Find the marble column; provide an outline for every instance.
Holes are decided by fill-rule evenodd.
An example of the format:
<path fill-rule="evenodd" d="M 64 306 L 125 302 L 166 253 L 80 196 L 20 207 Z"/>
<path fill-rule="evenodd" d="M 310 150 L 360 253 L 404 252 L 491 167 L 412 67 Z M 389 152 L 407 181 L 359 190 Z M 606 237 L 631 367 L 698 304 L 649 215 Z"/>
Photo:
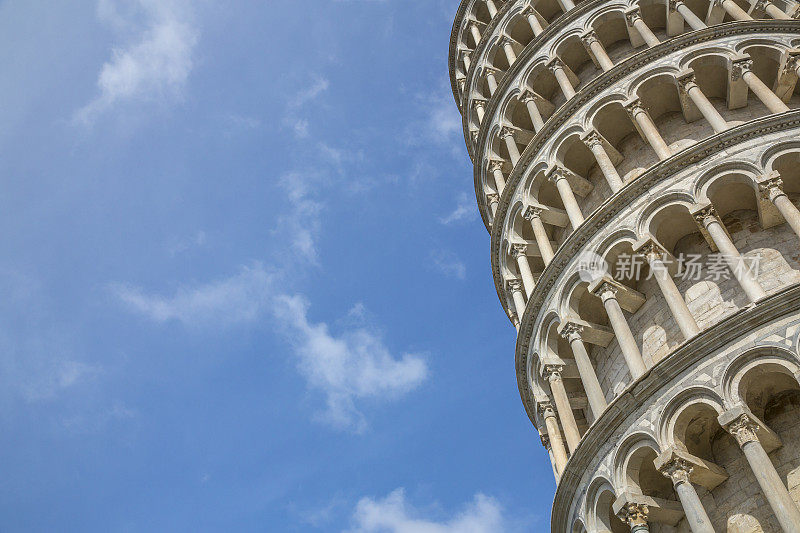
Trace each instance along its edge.
<path fill-rule="evenodd" d="M 577 229 L 583 222 L 584 218 L 568 180 L 566 172 L 558 166 L 549 174 L 548 179 L 555 184 L 573 229 Z"/>
<path fill-rule="evenodd" d="M 498 160 L 492 160 L 489 164 L 489 170 L 493 176 L 498 194 L 502 195 L 505 188 L 506 184 L 505 178 L 502 170 L 503 168 L 503 162 Z"/>
<path fill-rule="evenodd" d="M 764 495 L 785 533 L 800 533 L 800 510 L 787 489 L 759 439 L 757 433 L 759 425 L 745 413 L 730 421 L 722 420 L 725 414 L 723 414 L 720 421 L 727 431 L 735 438 L 752 470 Z"/>
<path fill-rule="evenodd" d="M 637 250 L 647 261 L 653 276 L 656 280 L 669 308 L 685 339 L 689 339 L 698 334 L 700 330 L 683 297 L 669 272 L 664 259 L 666 252 L 661 246 L 651 239 L 647 239 Z"/>
<path fill-rule="evenodd" d="M 489 207 L 493 217 L 495 217 L 496 213 L 499 203 L 500 198 L 498 194 L 494 193 L 491 193 L 486 196 L 487 200 L 487 204 Z"/>
<path fill-rule="evenodd" d="M 564 431 L 570 453 L 573 453 L 579 443 L 581 438 L 574 415 L 571 408 L 568 395 L 564 386 L 562 375 L 563 367 L 559 365 L 545 365 L 544 370 L 544 377 L 549 381 L 553 398 L 561 425 Z"/>
<path fill-rule="evenodd" d="M 501 40 L 500 44 L 506 56 L 509 66 L 511 66 L 517 61 L 517 57 L 515 52 L 510 38 L 505 37 Z"/>
<path fill-rule="evenodd" d="M 593 154 L 600 170 L 611 188 L 612 192 L 616 192 L 623 188 L 624 184 L 616 169 L 603 144 L 600 135 L 597 131 L 592 130 L 584 135 L 581 139 Z"/>
<path fill-rule="evenodd" d="M 527 19 L 533 33 L 535 37 L 537 37 L 544 32 L 544 28 L 538 18 L 534 8 L 529 4 L 523 9 L 523 14 Z"/>
<path fill-rule="evenodd" d="M 785 12 L 770 1 L 768 0 L 757 0 L 755 4 L 755 8 L 762 10 L 769 16 L 774 19 L 781 20 L 791 20 L 792 18 Z"/>
<path fill-rule="evenodd" d="M 478 43 L 480 43 L 481 39 L 481 34 L 479 29 L 476 23 L 472 21 L 469 28 L 474 41 L 477 48 Z"/>
<path fill-rule="evenodd" d="M 541 216 L 543 209 L 539 207 L 529 206 L 523 214 L 523 217 L 530 222 L 532 227 L 541 256 L 545 266 L 549 265 L 555 255 L 550 240 L 543 222 Z"/>
<path fill-rule="evenodd" d="M 714 243 L 734 276 L 752 303 L 766 297 L 766 293 L 757 280 L 755 276 L 746 263 L 723 226 L 713 206 L 707 206 L 693 213 L 698 224 L 705 228 Z"/>
<path fill-rule="evenodd" d="M 474 106 L 478 120 L 479 124 L 482 124 L 484 119 L 486 102 L 482 100 L 477 100 L 474 102 Z"/>
<path fill-rule="evenodd" d="M 749 88 L 770 111 L 772 113 L 780 113 L 789 111 L 789 107 L 752 71 L 753 64 L 752 59 L 746 58 L 741 58 L 731 62 L 731 68 L 732 82 L 742 78 Z"/>
<path fill-rule="evenodd" d="M 506 284 L 507 286 L 507 291 L 511 293 L 517 315 L 520 319 L 523 317 L 526 307 L 526 302 L 523 293 L 523 286 L 521 280 L 508 280 Z"/>
<path fill-rule="evenodd" d="M 722 7 L 733 19 L 741 21 L 752 20 L 749 14 L 736 4 L 736 2 L 732 0 L 713 0 L 713 5 Z"/>
<path fill-rule="evenodd" d="M 608 55 L 603 45 L 599 39 L 595 31 L 591 30 L 581 35 L 581 40 L 589 53 L 595 59 L 602 70 L 607 71 L 613 69 L 614 64 Z"/>
<path fill-rule="evenodd" d="M 616 338 L 633 379 L 637 379 L 647 371 L 643 358 L 617 298 L 618 288 L 607 282 L 601 282 L 594 292 L 602 301 Z"/>
<path fill-rule="evenodd" d="M 708 99 L 697 84 L 694 72 L 689 71 L 683 74 L 676 79 L 679 87 L 682 92 L 688 96 L 697 107 L 703 116 L 717 133 L 724 131 L 729 127 L 727 122 Z"/>
<path fill-rule="evenodd" d="M 538 133 L 544 126 L 545 122 L 536 102 L 534 95 L 529 91 L 524 91 L 519 95 L 519 100 L 526 105 L 534 130 Z"/>
<path fill-rule="evenodd" d="M 563 472 L 567 462 L 567 455 L 554 409 L 551 402 L 547 401 L 543 402 L 539 402 L 537 406 L 540 414 L 544 420 L 547 429 L 547 433 L 559 473 L 559 475 Z"/>
<path fill-rule="evenodd" d="M 596 421 L 607 407 L 607 403 L 589 355 L 587 351 L 582 337 L 583 327 L 574 323 L 566 322 L 560 331 L 561 336 L 568 341 L 572 350 L 583 386 L 586 393 L 590 408 Z"/>
<path fill-rule="evenodd" d="M 671 150 L 662 137 L 648 113 L 641 104 L 638 98 L 625 105 L 625 108 L 631 118 L 637 126 L 638 129 L 642 134 L 661 160 L 669 158 L 672 154 Z"/>
<path fill-rule="evenodd" d="M 498 137 L 504 140 L 506 145 L 511 162 L 515 167 L 521 156 L 514 137 L 514 130 L 509 127 L 504 127 L 498 132 Z"/>
<path fill-rule="evenodd" d="M 707 27 L 707 25 L 698 17 L 691 10 L 682 0 L 669 0 L 669 7 L 670 11 L 677 11 L 683 18 L 690 27 L 694 30 L 699 30 Z"/>
<path fill-rule="evenodd" d="M 689 478 L 693 468 L 686 460 L 675 458 L 660 468 L 660 472 L 671 480 L 684 510 L 686 520 L 693 533 L 715 533 L 713 526 L 696 491 Z"/>
<path fill-rule="evenodd" d="M 527 254 L 527 245 L 517 243 L 519 244 L 513 244 L 511 252 L 517 263 L 521 276 L 526 295 L 529 298 L 535 287 L 535 280 L 530 265 Z"/>
<path fill-rule="evenodd" d="M 635 29 L 640 35 L 649 48 L 660 44 L 660 41 L 641 17 L 641 12 L 639 7 L 635 7 L 626 11 L 625 13 L 627 24 Z"/>
<path fill-rule="evenodd" d="M 571 99 L 576 94 L 575 89 L 566 72 L 564 64 L 559 57 L 554 57 L 548 63 L 548 67 L 554 75 L 558 84 L 567 100 Z"/>
<path fill-rule="evenodd" d="M 762 197 L 774 204 L 789 225 L 798 237 L 800 237 L 800 211 L 788 197 L 783 189 L 783 183 L 779 176 L 776 172 L 774 176 L 759 183 L 759 189 Z"/>

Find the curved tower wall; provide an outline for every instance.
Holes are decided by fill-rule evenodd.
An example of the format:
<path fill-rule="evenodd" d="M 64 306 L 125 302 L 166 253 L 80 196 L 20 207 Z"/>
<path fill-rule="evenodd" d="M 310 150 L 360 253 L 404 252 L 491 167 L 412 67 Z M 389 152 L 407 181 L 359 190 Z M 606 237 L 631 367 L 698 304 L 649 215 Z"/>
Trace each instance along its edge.
<path fill-rule="evenodd" d="M 800 530 L 800 194 L 800 6 L 796 0 L 462 0 L 452 31 L 449 62 L 453 93 L 463 119 L 464 137 L 473 162 L 477 205 L 490 236 L 492 273 L 500 302 L 517 333 L 516 370 L 522 403 L 550 456 L 557 485 L 552 514 L 553 532 L 763 532 Z"/>

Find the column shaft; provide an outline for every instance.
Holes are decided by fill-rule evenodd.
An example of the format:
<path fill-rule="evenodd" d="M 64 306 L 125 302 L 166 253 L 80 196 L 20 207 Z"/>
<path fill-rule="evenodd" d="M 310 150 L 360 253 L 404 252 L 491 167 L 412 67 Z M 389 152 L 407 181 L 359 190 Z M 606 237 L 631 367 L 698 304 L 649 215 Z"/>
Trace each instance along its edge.
<path fill-rule="evenodd" d="M 660 41 L 641 17 L 636 17 L 633 22 L 633 26 L 639 33 L 645 41 L 648 46 L 651 47 L 658 45 Z"/>
<path fill-rule="evenodd" d="M 634 337 L 627 322 L 627 320 L 615 296 L 606 291 L 602 296 L 604 306 L 614 332 L 633 379 L 637 379 L 647 371 L 647 369 Z"/>
<path fill-rule="evenodd" d="M 513 135 L 509 133 L 504 136 L 504 140 L 512 163 L 512 165 L 516 165 L 519 160 L 521 155 Z"/>
<path fill-rule="evenodd" d="M 552 70 L 557 81 L 564 95 L 568 100 L 575 96 L 576 92 L 564 69 L 560 64 L 557 63 L 553 65 Z"/>
<path fill-rule="evenodd" d="M 603 71 L 607 71 L 613 69 L 614 64 L 608 55 L 605 49 L 600 41 L 596 39 L 590 41 L 589 47 L 592 53 L 600 65 Z"/>
<path fill-rule="evenodd" d="M 691 483 L 687 481 L 685 482 L 680 482 L 675 485 L 675 490 L 683 507 L 686 518 L 692 533 L 715 533 L 713 526 L 695 489 Z"/>
<path fill-rule="evenodd" d="M 569 183 L 565 177 L 557 177 L 555 183 L 561 199 L 564 206 L 573 229 L 577 229 L 584 220 L 582 213 Z"/>
<path fill-rule="evenodd" d="M 548 235 L 547 234 L 546 229 L 539 215 L 531 217 L 531 223 L 539 250 L 545 266 L 547 266 L 552 260 L 554 256 L 554 252 Z"/>
<path fill-rule="evenodd" d="M 728 128 L 728 123 L 721 115 L 707 98 L 698 85 L 694 84 L 690 84 L 687 88 L 687 94 L 698 108 L 704 117 L 718 134 Z"/>
<path fill-rule="evenodd" d="M 774 198 L 773 202 L 786 221 L 797 235 L 800 237 L 800 211 L 788 197 L 783 193 Z"/>
<path fill-rule="evenodd" d="M 513 47 L 510 42 L 506 41 L 503 45 L 503 49 L 506 55 L 509 66 L 513 65 L 516 61 L 517 57 L 514 51 Z"/>
<path fill-rule="evenodd" d="M 699 30 L 707 27 L 707 25 L 698 17 L 694 14 L 689 7 L 685 5 L 682 1 L 679 1 L 676 6 L 676 9 L 693 30 Z"/>
<path fill-rule="evenodd" d="M 758 282 L 752 272 L 744 262 L 743 258 L 716 216 L 712 216 L 705 219 L 705 226 L 714 242 L 725 260 L 734 276 L 751 301 L 755 302 L 766 296 L 766 293 Z"/>
<path fill-rule="evenodd" d="M 518 252 L 516 259 L 521 275 L 523 282 L 523 286 L 527 296 L 529 298 L 535 287 L 535 280 L 531 270 L 527 256 Z"/>
<path fill-rule="evenodd" d="M 743 452 L 763 492 L 784 532 L 789 533 L 800 533 L 800 511 L 788 491 L 760 442 L 756 439 L 742 445 Z"/>
<path fill-rule="evenodd" d="M 688 339 L 698 334 L 700 330 L 684 299 L 662 260 L 656 256 L 651 254 L 647 258 L 654 276 L 669 307 L 685 339 Z"/>
<path fill-rule="evenodd" d="M 570 452 L 573 453 L 580 441 L 580 434 L 570 405 L 568 396 L 561 377 L 554 379 L 551 377 L 550 382 L 553 398 L 561 425 L 564 430 L 565 435 Z"/>
<path fill-rule="evenodd" d="M 543 128 L 544 124 L 544 120 L 542 116 L 534 99 L 532 98 L 528 98 L 525 103 L 534 128 L 537 133 Z"/>
<path fill-rule="evenodd" d="M 546 425 L 551 446 L 558 470 L 559 475 L 563 472 L 567 462 L 567 455 L 566 451 L 555 414 L 552 409 L 546 409 L 544 415 L 545 425 Z"/>
<path fill-rule="evenodd" d="M 574 335 L 569 340 L 578 369 L 588 400 L 590 407 L 595 420 L 600 416 L 607 406 L 607 403 L 595 371 L 588 353 L 580 336 Z"/>
<path fill-rule="evenodd" d="M 771 1 L 767 1 L 764 8 L 766 13 L 771 17 L 775 19 L 782 20 L 791 20 L 791 17 L 782 10 L 773 4 Z"/>
<path fill-rule="evenodd" d="M 736 20 L 743 21 L 748 20 L 752 20 L 752 17 L 732 0 L 722 0 L 721 5 L 729 15 Z"/>
<path fill-rule="evenodd" d="M 631 110 L 633 119 L 639 127 L 647 141 L 655 151 L 659 158 L 663 160 L 669 158 L 672 154 L 670 149 L 660 134 L 656 126 L 646 111 L 640 107 L 636 106 Z"/>
<path fill-rule="evenodd" d="M 496 92 L 498 85 L 495 75 L 491 71 L 486 74 L 487 79 L 487 83 L 490 91 L 491 96 L 492 95 Z"/>
<path fill-rule="evenodd" d="M 542 32 L 543 34 L 544 29 L 538 19 L 533 12 L 527 15 L 527 19 L 532 30 L 534 34 L 537 38 Z"/>
<path fill-rule="evenodd" d="M 590 142 L 589 147 L 593 154 L 603 175 L 611 188 L 612 192 L 616 192 L 623 188 L 624 184 L 616 169 L 601 142 Z"/>
<path fill-rule="evenodd" d="M 772 113 L 780 113 L 789 111 L 789 107 L 754 73 L 747 69 L 743 74 L 743 78 L 749 87 L 753 92 Z"/>

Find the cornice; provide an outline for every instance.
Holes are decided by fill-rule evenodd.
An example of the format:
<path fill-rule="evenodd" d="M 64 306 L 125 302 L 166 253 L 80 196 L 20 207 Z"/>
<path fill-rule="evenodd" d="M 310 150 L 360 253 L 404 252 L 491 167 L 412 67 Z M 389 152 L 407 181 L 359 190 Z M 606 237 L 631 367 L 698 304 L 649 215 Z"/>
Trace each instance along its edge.
<path fill-rule="evenodd" d="M 677 347 L 671 354 L 656 364 L 646 373 L 628 386 L 624 392 L 613 400 L 587 431 L 568 460 L 557 487 L 551 515 L 551 531 L 569 531 L 567 520 L 571 511 L 573 497 L 581 492 L 581 481 L 584 473 L 594 459 L 603 445 L 612 440 L 616 432 L 630 414 L 644 407 L 664 385 L 670 383 L 684 371 L 700 362 L 709 354 L 719 350 L 741 338 L 743 331 L 749 331 L 775 321 L 783 316 L 800 308 L 800 284 L 795 284 L 758 302 L 740 310 Z"/>
<path fill-rule="evenodd" d="M 520 159 L 507 180 L 507 185 L 501 198 L 495 220 L 502 220 L 508 208 L 508 201 L 512 196 L 520 180 L 520 176 L 554 133 L 574 115 L 576 111 L 599 93 L 634 71 L 645 66 L 654 60 L 691 45 L 727 36 L 741 34 L 778 32 L 793 33 L 800 33 L 800 25 L 795 21 L 756 20 L 731 22 L 685 33 L 637 53 L 616 65 L 612 70 L 602 73 L 592 80 L 573 97 L 553 113 L 544 126 L 533 138 L 521 155 Z M 480 215 L 488 232 L 493 233 L 488 218 L 487 207 L 484 203 L 480 178 L 482 170 L 478 162 L 483 160 L 483 151 L 491 122 L 488 117 L 493 117 L 503 96 L 508 90 L 512 81 L 531 57 L 533 50 L 526 49 L 520 56 L 508 74 L 501 80 L 495 93 L 488 102 L 485 113 L 486 119 L 480 129 L 476 145 L 482 149 L 473 157 L 474 187 Z M 470 72 L 474 71 L 474 63 Z"/>
<path fill-rule="evenodd" d="M 461 31 L 461 25 L 469 5 L 476 0 L 462 0 L 458 8 L 451 32 L 448 61 L 448 66 L 450 77 L 451 87 L 457 107 L 463 114 L 461 101 L 458 96 L 458 88 L 457 81 L 455 77 L 455 66 L 459 36 Z"/>

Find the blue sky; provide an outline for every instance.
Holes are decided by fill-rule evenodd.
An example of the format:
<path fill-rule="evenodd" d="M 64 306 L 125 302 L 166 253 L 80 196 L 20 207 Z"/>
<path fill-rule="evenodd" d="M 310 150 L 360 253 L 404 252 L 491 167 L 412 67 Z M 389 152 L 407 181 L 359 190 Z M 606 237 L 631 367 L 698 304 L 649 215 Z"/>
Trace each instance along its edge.
<path fill-rule="evenodd" d="M 0 247 L 0 406 L 2 465 L 0 531 L 325 531 L 430 533 L 546 530 L 554 483 L 547 456 L 525 415 L 516 388 L 513 363 L 514 333 L 498 303 L 489 272 L 488 236 L 475 210 L 472 175 L 447 77 L 447 45 L 457 0 L 310 0 L 224 1 L 202 0 L 7 0 L 0 3 L 0 168 Z"/>

